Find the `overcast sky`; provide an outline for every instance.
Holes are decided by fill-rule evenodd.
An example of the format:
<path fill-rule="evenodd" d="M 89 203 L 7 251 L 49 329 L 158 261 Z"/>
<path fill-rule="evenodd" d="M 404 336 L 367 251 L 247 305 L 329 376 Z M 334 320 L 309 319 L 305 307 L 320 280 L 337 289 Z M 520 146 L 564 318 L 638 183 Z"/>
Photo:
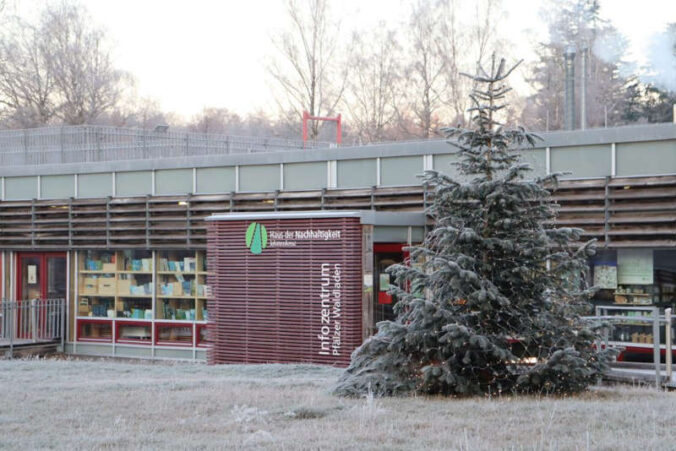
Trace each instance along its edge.
<path fill-rule="evenodd" d="M 284 25 L 284 0 L 278 0 L 82 0 L 97 23 L 105 27 L 116 46 L 116 56 L 119 67 L 133 73 L 138 81 L 139 94 L 157 99 L 164 110 L 190 116 L 206 106 L 222 106 L 243 114 L 260 109 L 274 108 L 271 100 L 270 87 L 264 64 L 271 53 L 270 36 Z M 640 55 L 652 34 L 663 29 L 667 22 L 676 22 L 676 0 L 602 0 L 602 14 L 630 39 L 632 56 Z M 502 0 L 506 16 L 502 28 L 513 27 L 508 32 L 514 57 L 529 59 L 532 55 L 532 36 L 545 39 L 546 29 L 537 15 L 544 2 L 537 0 Z M 341 0 L 334 3 L 334 12 L 341 17 L 342 31 L 375 25 L 382 20 L 394 23 L 405 19 L 411 7 L 406 0 Z M 20 9 L 36 9 L 44 0 L 21 0 Z"/>

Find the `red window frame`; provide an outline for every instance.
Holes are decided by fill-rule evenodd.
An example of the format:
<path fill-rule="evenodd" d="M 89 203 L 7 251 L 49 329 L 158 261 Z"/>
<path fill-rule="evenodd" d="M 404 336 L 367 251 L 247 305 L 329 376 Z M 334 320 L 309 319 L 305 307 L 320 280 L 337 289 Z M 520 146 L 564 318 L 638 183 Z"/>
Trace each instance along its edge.
<path fill-rule="evenodd" d="M 154 330 L 155 338 L 155 345 L 160 346 L 192 347 L 195 339 L 195 330 L 194 323 L 185 323 L 163 322 L 154 322 L 155 332 Z M 191 339 L 189 343 L 178 342 L 172 341 L 164 341 L 160 339 L 159 328 L 161 327 L 185 328 L 189 328 L 192 330 L 191 335 Z"/>
<path fill-rule="evenodd" d="M 98 319 L 77 319 L 76 337 L 76 341 L 81 342 L 95 342 L 112 343 L 115 332 L 113 329 L 112 320 Z M 102 338 L 82 337 L 82 326 L 86 324 L 111 324 L 111 336 L 108 338 Z"/>
<path fill-rule="evenodd" d="M 196 334 L 195 338 L 196 346 L 199 347 L 205 348 L 211 346 L 211 342 L 209 341 L 202 341 L 200 337 L 201 337 L 201 331 L 204 329 L 208 329 L 208 324 L 197 324 L 197 325 L 195 333 Z"/>
<path fill-rule="evenodd" d="M 153 323 L 149 321 L 115 321 L 115 343 L 130 344 L 135 344 L 152 345 L 153 339 L 152 341 Z M 145 340 L 141 339 L 120 338 L 120 327 L 128 326 L 149 327 L 151 335 L 150 339 Z"/>

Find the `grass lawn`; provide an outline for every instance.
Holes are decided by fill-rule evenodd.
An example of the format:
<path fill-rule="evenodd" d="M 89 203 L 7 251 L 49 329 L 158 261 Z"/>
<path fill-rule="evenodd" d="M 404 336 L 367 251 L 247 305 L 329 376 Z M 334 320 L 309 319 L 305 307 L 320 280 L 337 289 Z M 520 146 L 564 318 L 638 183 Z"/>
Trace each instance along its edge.
<path fill-rule="evenodd" d="M 331 396 L 328 390 L 342 370 L 308 365 L 208 366 L 201 364 L 71 360 L 0 360 L 0 449 L 35 449 L 46 448 L 89 449 L 112 448 L 177 449 L 371 449 L 379 451 L 393 449 L 608 449 L 676 449 L 676 394 L 657 392 L 653 389 L 622 386 L 598 389 L 570 398 L 510 397 L 487 399 L 402 398 L 398 399 L 344 399 Z"/>

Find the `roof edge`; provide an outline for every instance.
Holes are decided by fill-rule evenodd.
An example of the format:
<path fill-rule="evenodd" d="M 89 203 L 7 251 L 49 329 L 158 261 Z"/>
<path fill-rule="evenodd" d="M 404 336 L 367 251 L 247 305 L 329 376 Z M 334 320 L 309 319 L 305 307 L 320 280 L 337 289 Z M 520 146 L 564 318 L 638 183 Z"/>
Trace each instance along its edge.
<path fill-rule="evenodd" d="M 360 224 L 386 226 L 424 226 L 426 222 L 426 216 L 424 212 L 386 212 L 367 210 L 335 211 L 316 210 L 307 210 L 309 211 L 279 212 L 253 212 L 215 213 L 205 219 L 207 221 L 266 220 L 341 218 L 360 218 Z"/>

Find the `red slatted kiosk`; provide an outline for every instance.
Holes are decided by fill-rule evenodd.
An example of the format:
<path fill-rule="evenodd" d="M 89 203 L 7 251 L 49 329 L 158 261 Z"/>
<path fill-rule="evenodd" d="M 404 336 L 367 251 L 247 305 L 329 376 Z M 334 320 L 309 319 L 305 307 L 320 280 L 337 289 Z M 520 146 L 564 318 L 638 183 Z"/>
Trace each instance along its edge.
<path fill-rule="evenodd" d="M 209 339 L 212 344 L 208 352 L 209 364 L 231 363 L 304 362 L 345 366 L 349 363 L 351 352 L 362 343 L 363 335 L 362 316 L 363 302 L 363 248 L 364 233 L 360 215 L 353 212 L 289 212 L 256 214 L 232 213 L 212 216 L 209 220 L 208 235 L 209 286 L 213 287 L 209 304 Z"/>

